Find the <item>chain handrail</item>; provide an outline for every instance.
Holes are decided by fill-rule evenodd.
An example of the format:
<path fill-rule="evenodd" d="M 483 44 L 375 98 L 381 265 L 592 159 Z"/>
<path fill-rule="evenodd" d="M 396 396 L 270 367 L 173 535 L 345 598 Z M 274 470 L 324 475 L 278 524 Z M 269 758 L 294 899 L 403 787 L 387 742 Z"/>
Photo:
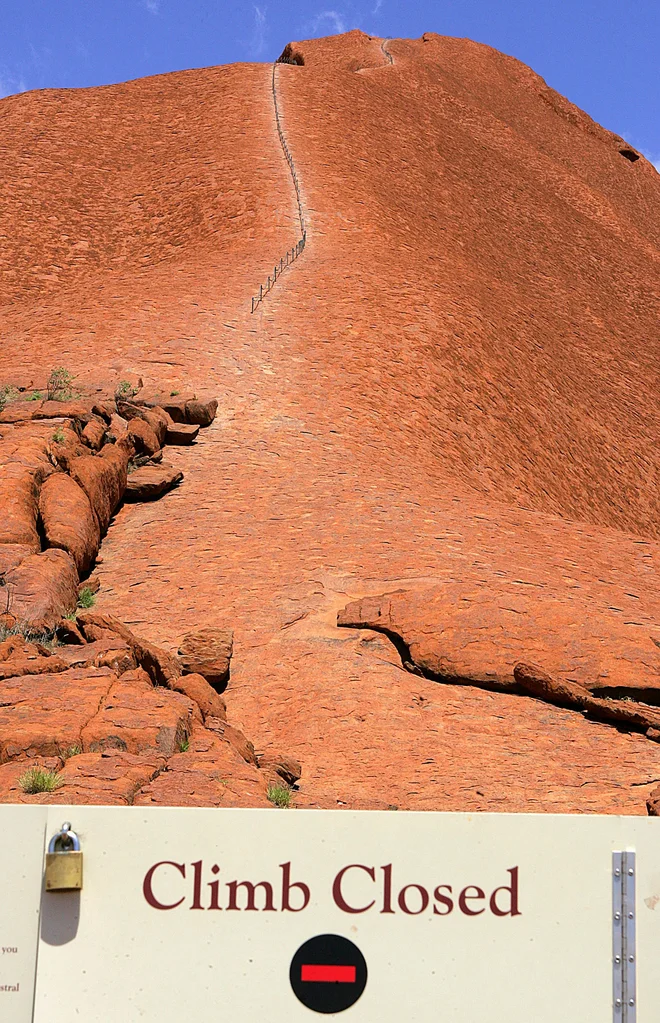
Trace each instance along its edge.
<path fill-rule="evenodd" d="M 260 284 L 258 295 L 252 296 L 251 312 L 253 313 L 269 292 L 283 272 L 289 265 L 295 261 L 305 248 L 306 240 L 306 229 L 300 189 L 294 162 L 289 150 L 282 128 L 277 98 L 276 79 L 277 62 L 273 64 L 272 77 L 272 90 L 276 123 L 278 134 L 291 174 L 296 194 L 301 234 L 301 239 L 279 260 L 279 264 L 275 264 L 273 275 L 268 276 L 266 284 Z"/>

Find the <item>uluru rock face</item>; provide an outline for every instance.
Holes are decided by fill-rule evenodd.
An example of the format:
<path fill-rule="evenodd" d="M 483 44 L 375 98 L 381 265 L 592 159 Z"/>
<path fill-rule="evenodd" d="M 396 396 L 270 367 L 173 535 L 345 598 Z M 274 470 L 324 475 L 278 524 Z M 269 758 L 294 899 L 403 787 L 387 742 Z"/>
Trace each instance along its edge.
<path fill-rule="evenodd" d="M 87 393 L 141 375 L 146 389 L 173 397 L 198 390 L 218 399 L 217 417 L 176 459 L 185 482 L 156 504 L 123 504 L 103 539 L 97 606 L 174 653 L 185 634 L 204 628 L 234 630 L 231 670 L 225 694 L 231 721 L 251 739 L 265 763 L 286 754 L 302 764 L 296 806 L 643 813 L 660 773 L 660 745 L 638 727 L 615 726 L 569 704 L 550 703 L 518 685 L 513 668 L 530 662 L 601 700 L 632 698 L 651 709 L 660 705 L 660 586 L 659 303 L 660 179 L 649 163 L 513 59 L 479 44 L 427 34 L 419 40 L 382 40 L 356 33 L 291 44 L 274 76 L 281 125 L 298 179 L 306 232 L 306 248 L 251 313 L 251 299 L 300 235 L 297 200 L 275 123 L 272 65 L 241 65 L 181 73 L 99 89 L 33 93 L 0 101 L 0 232 L 2 237 L 0 382 L 39 389 L 53 366 L 67 366 Z M 229 776 L 227 736 L 208 719 L 168 771 L 159 773 L 157 743 L 84 754 L 86 773 L 105 756 L 101 794 L 113 786 L 132 802 L 216 802 L 208 777 Z M 245 757 L 238 757 L 237 804 L 263 800 L 263 787 Z M 19 542 L 35 558 L 33 530 Z M 388 603 L 386 629 L 372 610 Z M 80 785 L 75 756 L 64 770 Z"/>

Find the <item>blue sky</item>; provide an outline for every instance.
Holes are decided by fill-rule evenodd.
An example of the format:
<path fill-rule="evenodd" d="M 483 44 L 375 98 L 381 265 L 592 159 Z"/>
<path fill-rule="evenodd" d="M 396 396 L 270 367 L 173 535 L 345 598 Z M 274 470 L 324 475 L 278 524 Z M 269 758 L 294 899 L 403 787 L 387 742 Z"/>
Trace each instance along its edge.
<path fill-rule="evenodd" d="M 545 78 L 548 84 L 579 105 L 600 123 L 622 136 L 660 166 L 660 0 L 350 0 L 260 0 L 256 3 L 245 0 L 0 0 L 0 96 L 31 89 L 106 84 L 180 69 L 246 61 L 272 61 L 288 41 L 332 34 L 356 28 L 377 36 L 418 37 L 427 31 L 476 39 L 521 59 Z"/>

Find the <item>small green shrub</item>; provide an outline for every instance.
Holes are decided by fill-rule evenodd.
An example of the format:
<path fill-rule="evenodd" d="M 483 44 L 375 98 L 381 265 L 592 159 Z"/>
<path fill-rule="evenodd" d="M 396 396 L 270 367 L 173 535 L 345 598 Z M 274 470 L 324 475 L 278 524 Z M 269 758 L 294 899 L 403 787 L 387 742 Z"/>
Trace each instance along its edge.
<path fill-rule="evenodd" d="M 175 390 L 170 392 L 170 396 L 177 396 L 180 392 L 177 390 Z"/>
<path fill-rule="evenodd" d="M 282 786 L 270 785 L 267 791 L 267 797 L 273 805 L 282 808 L 289 808 L 291 801 L 291 793 L 289 789 Z"/>
<path fill-rule="evenodd" d="M 189 742 L 189 738 L 185 737 L 179 741 L 178 746 L 179 752 L 184 753 L 188 751 L 190 743 Z"/>
<path fill-rule="evenodd" d="M 72 387 L 74 377 L 67 369 L 61 367 L 52 370 L 47 383 L 48 400 L 65 401 L 77 396 Z"/>
<path fill-rule="evenodd" d="M 0 386 L 0 411 L 1 413 L 10 401 L 14 400 L 18 392 L 10 386 Z"/>
<path fill-rule="evenodd" d="M 60 750 L 59 755 L 62 760 L 66 761 L 72 757 L 77 756 L 83 753 L 83 748 L 78 744 L 74 744 L 76 745 L 71 746 L 65 750 Z"/>
<path fill-rule="evenodd" d="M 56 772 L 45 768 L 37 767 L 33 767 L 24 772 L 17 781 L 25 793 L 30 794 L 34 794 L 53 791 L 61 786 L 63 782 Z"/>
<path fill-rule="evenodd" d="M 30 395 L 26 396 L 25 400 L 30 401 L 37 401 L 42 400 L 43 396 L 42 392 L 38 391 L 33 391 Z"/>
<path fill-rule="evenodd" d="M 95 595 L 90 587 L 86 586 L 79 591 L 78 598 L 78 608 L 89 609 L 93 607 L 96 599 Z"/>
<path fill-rule="evenodd" d="M 127 400 L 135 396 L 137 392 L 137 388 L 132 385 L 129 381 L 124 380 L 118 384 L 115 390 L 115 400 Z"/>
<path fill-rule="evenodd" d="M 59 429 L 55 430 L 52 436 L 52 440 L 56 443 L 60 444 L 64 443 L 65 439 L 65 435 L 62 429 L 58 428 Z"/>

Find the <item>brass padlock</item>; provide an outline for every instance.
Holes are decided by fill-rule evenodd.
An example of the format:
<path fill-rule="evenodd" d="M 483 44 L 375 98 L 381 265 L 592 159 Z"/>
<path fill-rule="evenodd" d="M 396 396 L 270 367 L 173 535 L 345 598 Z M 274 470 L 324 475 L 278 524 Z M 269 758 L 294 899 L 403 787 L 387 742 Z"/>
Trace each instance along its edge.
<path fill-rule="evenodd" d="M 61 830 L 51 839 L 46 856 L 45 879 L 45 885 L 46 891 L 69 891 L 82 889 L 83 883 L 83 856 L 77 834 L 71 830 L 71 826 L 68 822 L 63 824 Z"/>

